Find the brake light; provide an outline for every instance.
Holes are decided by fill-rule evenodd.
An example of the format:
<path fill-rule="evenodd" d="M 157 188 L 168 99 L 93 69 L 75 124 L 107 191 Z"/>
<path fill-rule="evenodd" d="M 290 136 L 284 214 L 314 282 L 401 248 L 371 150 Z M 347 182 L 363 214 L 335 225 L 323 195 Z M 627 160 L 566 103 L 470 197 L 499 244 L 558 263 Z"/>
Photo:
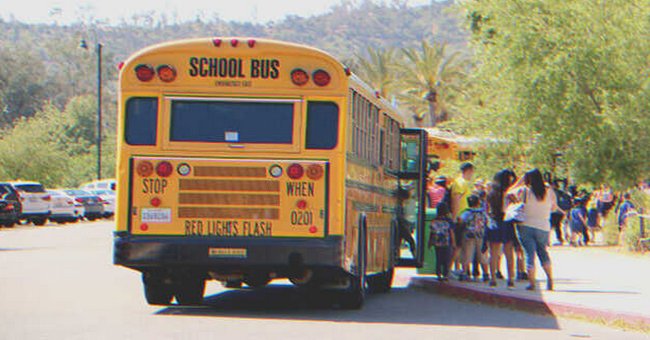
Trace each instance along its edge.
<path fill-rule="evenodd" d="M 97 196 L 97 201 L 101 203 L 102 202 L 104 202 L 104 200 L 99 196 Z"/>
<path fill-rule="evenodd" d="M 168 83 L 173 81 L 176 79 L 177 73 L 175 69 L 172 66 L 168 65 L 162 65 L 157 68 L 158 77 L 162 80 L 161 81 Z"/>
<path fill-rule="evenodd" d="M 65 202 L 69 205 L 73 205 L 75 203 L 73 201 L 69 200 Z"/>
<path fill-rule="evenodd" d="M 79 203 L 84 203 L 83 199 L 79 198 L 75 198 L 75 201 Z"/>
<path fill-rule="evenodd" d="M 14 205 L 10 203 L 11 204 L 7 204 L 4 208 L 4 210 L 12 210 L 14 209 Z"/>
<path fill-rule="evenodd" d="M 295 180 L 298 179 L 302 178 L 302 177 L 304 173 L 304 168 L 299 164 L 295 163 L 290 165 L 287 169 L 287 173 L 288 177 Z"/>
<path fill-rule="evenodd" d="M 165 161 L 161 161 L 156 167 L 156 173 L 161 177 L 168 177 L 172 174 L 173 170 L 173 167 L 170 162 Z"/>
<path fill-rule="evenodd" d="M 318 228 L 316 226 L 312 226 L 309 228 L 309 232 L 312 234 L 314 234 L 318 232 Z"/>
<path fill-rule="evenodd" d="M 302 86 L 306 84 L 309 80 L 309 76 L 307 72 L 302 69 L 298 68 L 299 69 L 294 69 L 291 73 L 291 77 L 292 81 L 295 85 Z"/>
<path fill-rule="evenodd" d="M 307 177 L 313 180 L 317 180 L 321 179 L 324 173 L 323 167 L 321 165 L 317 164 L 313 164 L 308 167 L 306 171 Z"/>
<path fill-rule="evenodd" d="M 326 71 L 322 70 L 318 69 L 320 70 L 316 70 L 313 74 L 313 80 L 316 85 L 321 87 L 326 86 L 330 83 L 331 79 L 331 76 Z"/>
<path fill-rule="evenodd" d="M 137 164 L 136 171 L 141 177 L 148 177 L 152 175 L 154 170 L 153 168 L 153 164 L 151 162 L 147 161 L 141 161 Z"/>
<path fill-rule="evenodd" d="M 45 201 L 51 201 L 51 195 L 47 195 L 41 198 L 44 200 Z"/>
<path fill-rule="evenodd" d="M 140 81 L 147 82 L 151 81 L 154 77 L 155 76 L 155 72 L 154 68 L 150 65 L 145 64 L 141 64 L 137 66 L 136 66 L 135 70 L 136 76 Z"/>
<path fill-rule="evenodd" d="M 159 207 L 162 203 L 161 199 L 157 197 L 155 197 L 150 200 L 150 204 L 154 207 Z"/>

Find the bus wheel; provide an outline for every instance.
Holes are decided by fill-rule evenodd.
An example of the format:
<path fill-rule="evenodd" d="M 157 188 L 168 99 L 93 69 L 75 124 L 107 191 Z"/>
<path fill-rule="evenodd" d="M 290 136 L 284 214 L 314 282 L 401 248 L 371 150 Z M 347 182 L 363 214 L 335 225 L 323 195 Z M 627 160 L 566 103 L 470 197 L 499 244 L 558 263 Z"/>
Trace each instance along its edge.
<path fill-rule="evenodd" d="M 154 275 L 150 273 L 143 273 L 142 277 L 143 281 L 145 297 L 148 304 L 153 305 L 170 305 L 173 296 L 172 287 L 169 283 L 165 283 L 164 278 Z"/>
<path fill-rule="evenodd" d="M 390 268 L 388 271 L 378 274 L 368 278 L 368 287 L 371 292 L 376 293 L 385 293 L 389 292 L 391 288 L 394 275 L 394 268 Z"/>
<path fill-rule="evenodd" d="M 176 289 L 175 296 L 177 301 L 179 305 L 198 305 L 202 304 L 205 288 L 205 280 L 202 278 L 191 277 L 193 278 L 187 278 L 181 279 L 176 282 Z"/>
<path fill-rule="evenodd" d="M 47 220 L 46 218 L 36 218 L 32 220 L 32 221 L 35 226 L 41 226 L 45 225 L 45 224 Z"/>
<path fill-rule="evenodd" d="M 360 309 L 363 305 L 366 293 L 366 284 L 367 248 L 367 228 L 366 215 L 361 215 L 359 221 L 359 235 L 356 272 L 355 274 L 350 276 L 350 285 L 346 291 L 341 296 L 340 306 L 344 309 Z"/>

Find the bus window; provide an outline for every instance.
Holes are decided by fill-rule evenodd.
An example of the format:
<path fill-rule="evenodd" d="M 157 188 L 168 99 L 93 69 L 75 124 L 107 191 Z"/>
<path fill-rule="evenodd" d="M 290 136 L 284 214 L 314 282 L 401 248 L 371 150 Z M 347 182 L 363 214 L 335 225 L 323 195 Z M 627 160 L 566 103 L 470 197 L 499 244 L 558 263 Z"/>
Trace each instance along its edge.
<path fill-rule="evenodd" d="M 242 102 L 182 100 L 173 100 L 171 107 L 171 122 L 170 141 L 199 142 L 254 143 L 285 144 L 291 144 L 293 140 L 293 119 L 294 103 L 260 102 Z"/>
<path fill-rule="evenodd" d="M 126 106 L 125 131 L 125 138 L 127 143 L 131 145 L 156 145 L 157 125 L 158 98 L 132 98 L 127 101 Z"/>
<path fill-rule="evenodd" d="M 336 148 L 338 136 L 339 109 L 337 104 L 332 102 L 309 102 L 307 112 L 306 149 L 331 149 Z"/>

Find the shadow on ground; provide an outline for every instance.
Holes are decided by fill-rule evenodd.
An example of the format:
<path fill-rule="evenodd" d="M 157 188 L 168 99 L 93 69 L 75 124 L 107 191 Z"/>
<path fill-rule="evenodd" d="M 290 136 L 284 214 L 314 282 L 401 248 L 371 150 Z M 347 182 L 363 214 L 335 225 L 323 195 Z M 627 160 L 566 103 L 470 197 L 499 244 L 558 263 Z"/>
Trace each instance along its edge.
<path fill-rule="evenodd" d="M 297 320 L 339 322 L 436 325 L 489 327 L 532 329 L 559 329 L 557 321 L 552 315 L 541 315 L 526 313 L 448 298 L 413 288 L 394 288 L 389 294 L 373 294 L 368 296 L 362 310 L 342 310 L 336 307 L 336 295 L 331 292 L 314 292 L 296 288 L 289 285 L 272 285 L 265 288 L 256 290 L 232 290 L 206 297 L 204 306 L 194 307 L 172 306 L 159 311 L 157 315 L 178 315 L 193 316 Z"/>

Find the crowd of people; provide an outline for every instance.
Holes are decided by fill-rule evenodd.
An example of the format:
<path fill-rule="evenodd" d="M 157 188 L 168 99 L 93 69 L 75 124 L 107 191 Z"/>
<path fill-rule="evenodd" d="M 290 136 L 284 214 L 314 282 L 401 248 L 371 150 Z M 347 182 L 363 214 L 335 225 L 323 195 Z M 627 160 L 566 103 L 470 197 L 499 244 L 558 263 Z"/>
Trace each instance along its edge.
<path fill-rule="evenodd" d="M 627 223 L 627 218 L 634 209 L 629 194 L 624 194 L 618 200 L 612 189 L 605 185 L 591 193 L 584 191 L 578 192 L 575 186 L 567 186 L 567 180 L 552 180 L 549 175 L 544 175 L 537 169 L 532 169 L 519 177 L 510 169 L 499 170 L 489 182 L 478 180 L 473 184 L 475 166 L 469 162 L 461 164 L 459 176 L 451 181 L 441 175 L 429 180 L 427 201 L 430 208 L 436 208 L 436 218 L 431 222 L 427 245 L 436 250 L 436 274 L 441 281 L 446 281 L 453 274 L 461 281 L 486 281 L 491 286 L 497 286 L 497 280 L 506 280 L 507 287 L 513 287 L 516 280 L 529 280 L 528 290 L 536 290 L 536 256 L 547 278 L 546 289 L 553 290 L 553 279 L 551 261 L 548 250 L 551 231 L 555 233 L 556 245 L 562 245 L 567 241 L 570 246 L 583 246 L 595 241 L 595 233 L 602 228 L 604 220 L 614 208 L 618 212 L 619 233 L 622 235 Z M 504 256 L 506 264 L 506 278 L 500 271 Z"/>

